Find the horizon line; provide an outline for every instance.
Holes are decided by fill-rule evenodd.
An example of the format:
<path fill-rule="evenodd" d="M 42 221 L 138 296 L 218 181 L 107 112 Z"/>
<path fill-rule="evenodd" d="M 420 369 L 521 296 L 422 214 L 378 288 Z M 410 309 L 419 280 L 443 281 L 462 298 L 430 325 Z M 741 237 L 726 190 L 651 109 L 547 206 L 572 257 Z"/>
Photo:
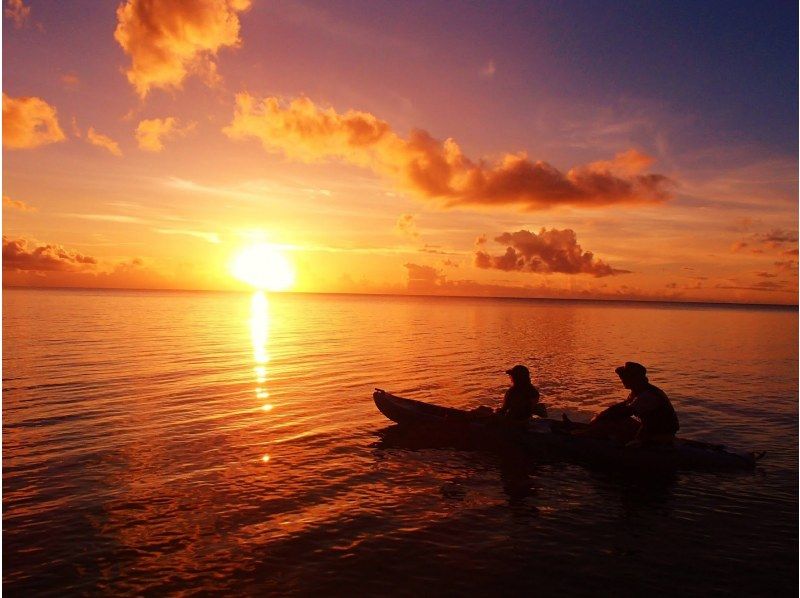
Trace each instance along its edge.
<path fill-rule="evenodd" d="M 765 303 L 722 301 L 711 301 L 668 299 L 595 297 L 542 297 L 520 296 L 468 295 L 446 295 L 411 293 L 312 291 L 263 291 L 270 294 L 289 295 L 328 295 L 396 297 L 415 297 L 445 299 L 481 299 L 523 301 L 550 301 L 557 302 L 566 301 L 622 303 L 664 304 L 733 307 L 763 307 L 780 308 L 798 310 L 798 303 Z M 162 292 L 251 294 L 259 289 L 244 290 L 232 289 L 187 289 L 165 288 L 111 287 L 55 286 L 3 285 L 1 289 L 58 290 L 107 291 Z"/>

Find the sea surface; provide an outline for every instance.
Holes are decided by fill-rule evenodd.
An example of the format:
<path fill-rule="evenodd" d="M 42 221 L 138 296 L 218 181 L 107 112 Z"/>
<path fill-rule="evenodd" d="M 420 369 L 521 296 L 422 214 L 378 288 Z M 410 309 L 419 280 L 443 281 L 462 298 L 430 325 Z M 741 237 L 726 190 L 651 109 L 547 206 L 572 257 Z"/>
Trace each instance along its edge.
<path fill-rule="evenodd" d="M 3 291 L 2 399 L 3 493 L 3 588 L 9 596 L 134 595 L 462 596 L 467 595 L 608 596 L 797 596 L 798 586 L 798 317 L 796 309 L 696 305 L 360 296 L 7 289 Z M 586 420 L 596 411 L 627 396 L 613 370 L 628 359 L 647 365 L 651 381 L 668 392 L 680 416 L 681 435 L 768 453 L 754 472 L 634 474 L 522 451 L 474 450 L 406 442 L 373 405 L 372 388 L 455 407 L 498 406 L 508 380 L 503 371 L 518 362 L 528 365 L 552 416 Z"/>

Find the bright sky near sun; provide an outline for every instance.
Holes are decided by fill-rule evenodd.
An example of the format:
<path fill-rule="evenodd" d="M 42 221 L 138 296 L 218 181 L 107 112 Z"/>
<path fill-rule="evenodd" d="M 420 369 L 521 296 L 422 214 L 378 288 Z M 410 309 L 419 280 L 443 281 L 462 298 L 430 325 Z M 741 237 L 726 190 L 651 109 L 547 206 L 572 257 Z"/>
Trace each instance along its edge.
<path fill-rule="evenodd" d="M 584 297 L 775 303 L 798 302 L 797 3 L 447 2 L 211 0 L 111 1 L 4 0 L 3 29 L 3 282 L 7 285 L 206 289 L 237 289 L 252 285 L 303 291 L 547 297 Z"/>

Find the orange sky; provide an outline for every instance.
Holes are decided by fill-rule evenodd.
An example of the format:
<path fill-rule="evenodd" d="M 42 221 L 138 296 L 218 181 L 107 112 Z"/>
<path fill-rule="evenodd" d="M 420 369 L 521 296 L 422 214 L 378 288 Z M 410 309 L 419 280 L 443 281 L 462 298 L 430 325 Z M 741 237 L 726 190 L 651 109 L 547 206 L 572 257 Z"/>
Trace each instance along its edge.
<path fill-rule="evenodd" d="M 198 0 L 53 3 L 15 0 L 4 3 L 3 76 L 3 284 L 14 285 L 200 289 L 243 289 L 230 273 L 231 259 L 246 246 L 264 241 L 282 249 L 297 270 L 293 290 L 317 292 L 379 292 L 494 296 L 579 297 L 773 303 L 797 303 L 797 122 L 776 122 L 738 114 L 753 85 L 706 87 L 715 71 L 766 73 L 766 65 L 708 63 L 694 81 L 688 73 L 678 84 L 670 78 L 667 42 L 649 50 L 647 71 L 593 63 L 592 48 L 564 47 L 565 24 L 531 3 L 529 16 L 479 14 L 438 3 L 413 11 L 383 4 Z M 798 99 L 794 91 L 759 99 L 773 116 Z M 719 47 L 721 56 L 746 49 Z M 659 87 L 651 82 L 654 70 L 663 76 Z"/>

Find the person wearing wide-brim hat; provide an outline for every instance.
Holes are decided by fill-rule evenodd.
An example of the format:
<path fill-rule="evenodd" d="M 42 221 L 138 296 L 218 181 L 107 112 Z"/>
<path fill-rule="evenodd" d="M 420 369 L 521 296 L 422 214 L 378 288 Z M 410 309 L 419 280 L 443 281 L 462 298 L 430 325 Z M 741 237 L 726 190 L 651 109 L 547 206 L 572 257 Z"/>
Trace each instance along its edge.
<path fill-rule="evenodd" d="M 539 393 L 537 388 L 532 384 L 528 368 L 523 365 L 516 365 L 504 373 L 509 375 L 512 381 L 512 386 L 506 391 L 502 406 L 494 413 L 515 422 L 525 423 L 533 414 L 545 415 L 544 406 L 539 403 Z"/>
<path fill-rule="evenodd" d="M 624 366 L 617 367 L 615 371 L 625 387 L 631 391 L 625 400 L 602 411 L 592 419 L 588 428 L 578 433 L 595 436 L 607 436 L 631 446 L 638 446 L 652 444 L 671 444 L 679 428 L 678 418 L 668 397 L 664 391 L 649 382 L 646 368 L 637 362 L 626 362 Z"/>

